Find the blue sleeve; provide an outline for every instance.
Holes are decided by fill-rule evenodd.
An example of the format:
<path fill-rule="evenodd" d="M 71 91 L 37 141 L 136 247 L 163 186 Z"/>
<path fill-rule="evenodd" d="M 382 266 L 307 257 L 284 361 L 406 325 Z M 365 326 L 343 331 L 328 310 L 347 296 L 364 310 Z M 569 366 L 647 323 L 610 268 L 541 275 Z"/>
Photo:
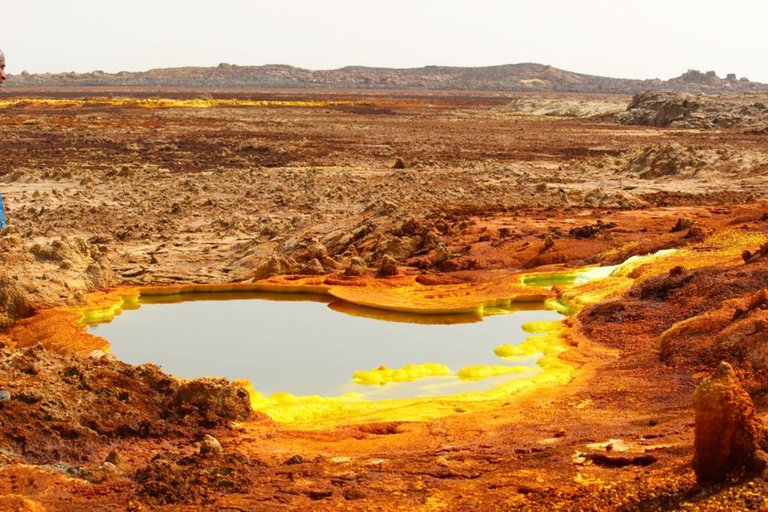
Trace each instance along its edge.
<path fill-rule="evenodd" d="M 6 226 L 7 223 L 5 214 L 3 201 L 2 196 L 2 194 L 0 194 L 0 229 L 1 229 Z"/>

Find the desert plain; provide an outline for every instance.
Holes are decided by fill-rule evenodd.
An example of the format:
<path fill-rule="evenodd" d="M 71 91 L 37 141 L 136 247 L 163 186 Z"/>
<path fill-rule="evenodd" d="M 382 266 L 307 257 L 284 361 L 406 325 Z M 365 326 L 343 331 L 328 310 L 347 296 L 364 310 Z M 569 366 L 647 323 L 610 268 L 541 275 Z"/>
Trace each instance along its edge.
<path fill-rule="evenodd" d="M 0 181 L 10 225 L 0 233 L 0 387 L 10 395 L 0 403 L 0 510 L 133 510 L 756 510 L 768 508 L 764 429 L 768 382 L 768 96 L 755 93 L 729 96 L 552 94 L 338 90 L 243 90 L 203 94 L 187 91 L 113 90 L 28 91 L 0 97 Z M 431 308 L 423 294 L 461 305 L 520 292 L 519 276 L 621 264 L 634 256 L 659 255 L 605 280 L 538 290 L 570 313 L 558 332 L 554 359 L 565 371 L 556 379 L 535 381 L 505 396 L 479 397 L 469 403 L 442 401 L 438 412 L 346 411 L 296 423 L 251 410 L 246 388 L 211 379 L 182 382 L 152 364 L 132 366 L 109 354 L 108 347 L 75 324 L 79 313 L 134 291 L 249 289 L 328 292 L 368 306 Z M 696 420 L 693 391 L 725 360 L 756 408 L 748 419 L 758 426 L 754 460 L 721 458 L 728 469 L 716 482 L 698 481 L 692 465 Z"/>

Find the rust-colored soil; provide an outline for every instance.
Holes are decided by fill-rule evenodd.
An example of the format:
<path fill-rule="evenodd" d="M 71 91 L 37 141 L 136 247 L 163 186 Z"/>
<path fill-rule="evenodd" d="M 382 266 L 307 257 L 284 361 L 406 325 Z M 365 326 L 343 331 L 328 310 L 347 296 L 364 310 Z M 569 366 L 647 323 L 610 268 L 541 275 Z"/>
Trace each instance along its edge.
<path fill-rule="evenodd" d="M 0 405 L 0 510 L 576 510 L 759 509 L 768 507 L 768 482 L 759 472 L 733 474 L 725 483 L 700 489 L 692 468 L 694 433 L 693 389 L 723 360 L 729 361 L 757 407 L 758 421 L 766 416 L 768 332 L 768 144 L 764 135 L 740 129 L 681 130 L 619 125 L 610 115 L 588 118 L 516 115 L 503 95 L 317 94 L 288 91 L 261 104 L 218 103 L 199 105 L 131 101 L 0 102 L 0 185 L 11 226 L 0 233 L 0 389 L 11 393 Z M 541 385 L 423 421 L 322 421 L 313 426 L 280 423 L 262 413 L 249 413 L 244 389 L 221 381 L 179 382 L 152 365 L 132 367 L 106 354 L 106 342 L 82 338 L 73 323 L 84 305 L 110 307 L 115 295 L 190 289 L 199 286 L 324 292 L 356 304 L 413 312 L 456 311 L 529 292 L 515 279 L 522 273 L 571 270 L 590 265 L 612 265 L 666 248 L 678 251 L 609 281 L 536 290 L 537 297 L 558 297 L 578 312 L 566 320 L 559 360 L 573 370 L 570 383 Z M 220 441 L 222 454 L 204 438 L 207 433 Z"/>

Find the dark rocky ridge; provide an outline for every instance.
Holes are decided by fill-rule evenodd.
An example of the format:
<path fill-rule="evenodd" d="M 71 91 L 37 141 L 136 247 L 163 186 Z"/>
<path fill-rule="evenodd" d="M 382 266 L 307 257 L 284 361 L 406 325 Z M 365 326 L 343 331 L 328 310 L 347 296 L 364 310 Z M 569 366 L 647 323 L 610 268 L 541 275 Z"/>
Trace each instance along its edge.
<path fill-rule="evenodd" d="M 215 67 L 188 67 L 155 69 L 144 72 L 130 72 L 106 73 L 99 71 L 85 73 L 31 74 L 23 72 L 5 83 L 10 88 L 18 89 L 41 87 L 134 87 L 252 88 L 333 88 L 374 89 L 398 89 L 569 92 L 630 94 L 648 90 L 663 90 L 693 92 L 751 92 L 768 91 L 768 85 L 751 82 L 745 78 L 738 79 L 733 73 L 721 80 L 713 71 L 703 73 L 692 69 L 679 77 L 668 80 L 652 79 L 645 80 L 612 78 L 588 75 L 562 70 L 546 65 L 526 63 L 484 67 L 458 67 L 430 66 L 409 69 L 377 68 L 354 66 L 333 70 L 309 70 L 286 65 L 242 66 L 223 63 Z"/>

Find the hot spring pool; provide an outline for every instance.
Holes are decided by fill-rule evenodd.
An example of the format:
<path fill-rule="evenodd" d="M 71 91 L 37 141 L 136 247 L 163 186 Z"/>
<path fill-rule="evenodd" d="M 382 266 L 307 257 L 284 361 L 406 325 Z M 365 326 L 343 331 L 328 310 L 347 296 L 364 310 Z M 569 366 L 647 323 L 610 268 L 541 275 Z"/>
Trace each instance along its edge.
<path fill-rule="evenodd" d="M 88 327 L 90 332 L 108 340 L 116 357 L 131 364 L 156 363 L 169 373 L 186 379 L 206 376 L 248 380 L 265 396 L 280 392 L 302 395 L 336 396 L 354 392 L 367 399 L 410 398 L 447 395 L 467 391 L 484 391 L 508 380 L 535 374 L 537 355 L 511 361 L 496 356 L 493 349 L 503 344 L 517 344 L 530 335 L 521 328 L 526 322 L 559 320 L 563 316 L 540 305 L 522 305 L 525 309 L 498 311 L 481 319 L 470 315 L 432 316 L 405 315 L 343 305 L 344 312 L 337 311 L 339 304 L 329 304 L 327 298 L 256 294 L 196 294 L 174 297 L 172 303 L 153 303 L 152 298 L 142 299 L 140 309 L 124 312 L 110 322 Z M 445 375 L 423 377 L 411 382 L 389 382 L 382 385 L 368 385 L 354 382 L 355 372 L 386 366 L 392 369 L 423 363 L 436 363 L 448 367 Z M 470 365 L 533 366 L 525 371 L 473 381 L 459 379 L 455 372 Z"/>

